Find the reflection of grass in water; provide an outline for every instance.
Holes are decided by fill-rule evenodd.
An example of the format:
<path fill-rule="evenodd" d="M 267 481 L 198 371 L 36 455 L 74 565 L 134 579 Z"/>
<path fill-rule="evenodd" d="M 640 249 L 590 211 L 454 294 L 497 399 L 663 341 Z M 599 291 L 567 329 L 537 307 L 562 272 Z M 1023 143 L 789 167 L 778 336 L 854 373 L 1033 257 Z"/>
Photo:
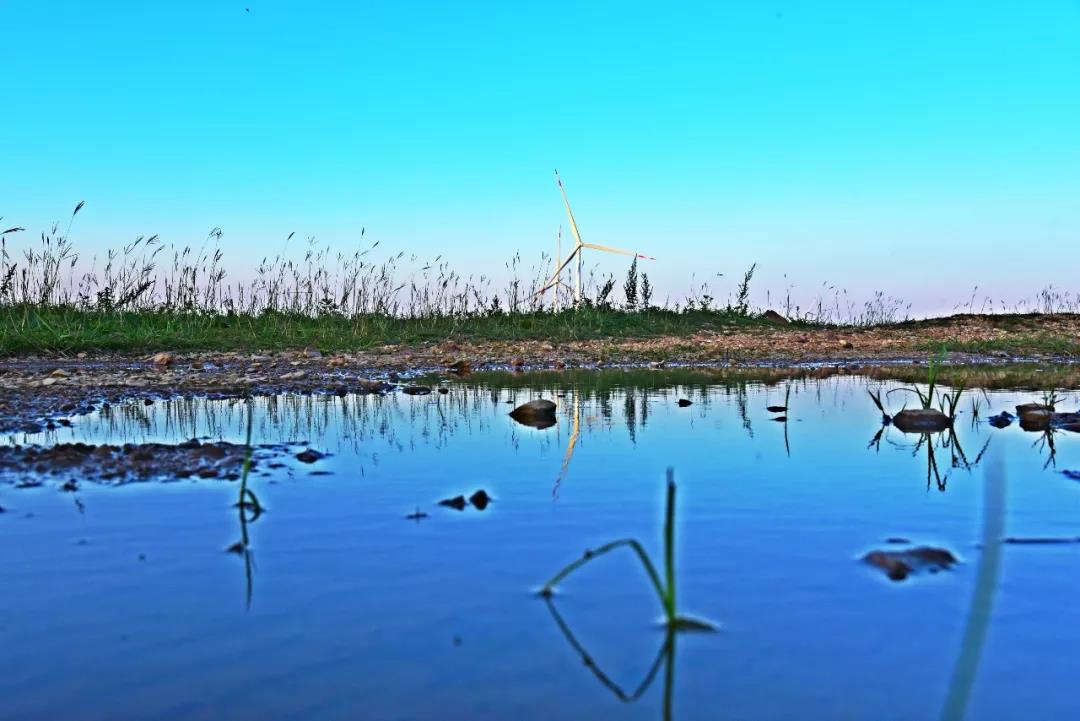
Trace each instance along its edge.
<path fill-rule="evenodd" d="M 941 716 L 942 721 L 960 721 L 964 718 L 976 676 L 990 622 L 993 601 L 1001 566 L 1001 541 L 1004 535 L 1006 491 L 1006 479 L 998 461 L 988 469 L 984 486 L 984 494 L 982 554 L 962 642 Z"/>
<path fill-rule="evenodd" d="M 263 508 L 254 492 L 248 488 L 248 480 L 252 464 L 253 399 L 248 398 L 245 449 L 238 500 L 236 504 L 241 531 L 241 540 L 227 550 L 242 556 L 245 565 L 246 605 L 250 609 L 253 592 L 253 558 L 250 548 L 250 538 L 248 530 L 248 523 L 254 523 L 262 514 Z M 248 517 L 249 510 L 252 515 Z"/>
<path fill-rule="evenodd" d="M 671 661 L 671 656 L 674 649 L 674 632 L 669 629 L 653 663 L 642 680 L 631 693 L 627 693 L 600 668 L 589 653 L 575 636 L 549 597 L 545 598 L 545 602 L 553 618 L 566 639 L 571 646 L 580 656 L 584 665 L 591 671 L 601 684 L 607 688 L 621 701 L 625 703 L 631 703 L 639 699 L 652 683 L 656 676 L 662 663 Z"/>
<path fill-rule="evenodd" d="M 629 547 L 639 559 L 655 590 L 664 611 L 665 623 L 670 630 L 713 630 L 713 625 L 695 619 L 679 616 L 676 609 L 676 592 L 674 562 L 674 521 L 675 485 L 673 475 L 673 470 L 669 468 L 667 472 L 667 497 L 664 530 L 664 548 L 665 576 L 663 582 L 655 566 L 640 543 L 634 539 L 620 539 L 604 545 L 596 549 L 586 550 L 582 557 L 564 567 L 541 588 L 540 595 L 548 599 L 553 595 L 555 586 L 576 570 L 595 559 L 621 547 Z"/>

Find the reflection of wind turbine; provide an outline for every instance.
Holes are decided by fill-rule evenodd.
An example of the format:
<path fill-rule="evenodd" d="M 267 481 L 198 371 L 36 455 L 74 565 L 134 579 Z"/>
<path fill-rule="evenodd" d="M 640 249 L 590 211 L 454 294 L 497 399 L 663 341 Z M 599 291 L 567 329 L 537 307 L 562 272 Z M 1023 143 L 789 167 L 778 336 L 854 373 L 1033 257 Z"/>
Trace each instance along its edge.
<path fill-rule="evenodd" d="M 580 305 L 582 300 L 582 277 L 583 249 L 589 249 L 612 253 L 650 260 L 656 259 L 635 252 L 583 242 L 581 237 L 563 185 L 557 171 L 555 175 L 566 210 L 571 231 L 576 243 L 574 247 L 565 260 L 558 264 L 554 273 L 536 295 L 541 295 L 551 288 L 555 288 L 555 294 L 558 295 L 558 287 L 561 283 L 561 273 L 571 262 L 576 260 L 576 273 L 574 293 L 575 305 Z"/>
<path fill-rule="evenodd" d="M 553 498 L 557 498 L 561 484 L 568 472 L 570 463 L 573 457 L 574 451 L 580 435 L 581 412 L 579 400 L 577 394 L 575 394 L 571 433 L 568 444 L 559 475 L 557 476 L 552 493 Z"/>

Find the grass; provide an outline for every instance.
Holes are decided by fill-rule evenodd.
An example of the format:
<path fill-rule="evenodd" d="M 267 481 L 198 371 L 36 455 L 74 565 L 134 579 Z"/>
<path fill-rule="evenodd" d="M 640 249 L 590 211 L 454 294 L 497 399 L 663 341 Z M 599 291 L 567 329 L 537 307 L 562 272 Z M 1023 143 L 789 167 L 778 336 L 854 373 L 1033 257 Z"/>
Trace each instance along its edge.
<path fill-rule="evenodd" d="M 939 411 L 951 420 L 955 419 L 959 411 L 959 404 L 965 388 L 962 376 L 951 392 L 942 392 L 937 389 L 940 374 L 947 357 L 947 348 L 943 344 L 930 358 L 927 365 L 927 378 L 925 391 L 917 384 L 894 389 L 888 392 L 904 392 L 916 394 L 921 406 L 922 410 L 931 410 L 936 402 Z M 883 420 L 887 423 L 892 418 L 886 411 L 882 400 L 880 390 L 876 392 L 867 391 L 875 405 L 882 414 Z"/>
<path fill-rule="evenodd" d="M 1006 479 L 999 460 L 995 459 L 995 463 L 988 469 L 983 487 L 983 514 L 982 549 L 970 605 L 966 618 L 959 654 L 955 663 L 940 717 L 941 721 L 964 721 L 987 638 L 1002 565 L 1002 540 L 1005 535 Z"/>
<path fill-rule="evenodd" d="M 552 313 L 551 307 L 572 307 L 567 289 L 561 289 L 557 304 L 551 293 L 539 293 L 552 267 L 552 258 L 544 254 L 528 268 L 518 254 L 505 264 L 505 282 L 497 287 L 490 276 L 459 274 L 440 256 L 429 262 L 401 253 L 376 260 L 378 242 L 367 243 L 363 229 L 349 249 L 336 251 L 287 235 L 278 253 L 245 261 L 246 278 L 234 282 L 227 275 L 220 228 L 196 246 L 165 245 L 158 236 L 142 236 L 99 257 L 84 257 L 71 239 L 73 225 L 84 206 L 80 202 L 68 218 L 33 240 L 20 226 L 0 230 L 0 356 L 21 353 L 103 351 L 138 353 L 161 350 L 214 351 L 315 347 L 325 351 L 361 350 L 387 344 L 413 344 L 450 339 L 478 342 L 540 340 L 557 341 L 667 337 L 684 340 L 685 346 L 667 348 L 668 353 L 701 350 L 690 338 L 697 332 L 748 329 L 777 330 L 757 317 L 749 299 L 755 264 L 740 276 L 726 295 L 692 278 L 678 301 L 653 304 L 655 289 L 647 276 L 631 264 L 619 298 L 613 276 L 586 270 L 583 307 Z M 780 298 L 766 293 L 765 307 L 775 307 L 790 320 L 794 331 L 887 327 L 903 332 L 937 326 L 938 321 L 910 321 L 906 304 L 881 292 L 861 305 L 833 286 L 823 285 L 805 308 L 792 300 L 792 284 Z M 1046 328 L 1038 315 L 995 315 L 993 324 L 1007 330 L 1006 337 L 952 343 L 953 351 L 1080 355 L 1080 340 L 1066 327 Z M 1080 295 L 1049 288 L 1034 302 L 1013 307 L 1026 313 L 1074 313 L 1080 310 Z M 986 301 L 980 307 L 997 313 L 1009 307 Z M 610 361 L 622 357 L 613 346 Z M 974 291 L 967 310 L 977 306 Z"/>
<path fill-rule="evenodd" d="M 596 559 L 621 547 L 626 547 L 633 551 L 643 567 L 657 595 L 664 612 L 664 623 L 671 630 L 715 630 L 711 624 L 678 614 L 676 602 L 674 518 L 676 489 L 673 470 L 669 468 L 667 472 L 667 488 L 665 517 L 663 534 L 664 548 L 664 576 L 662 580 L 655 566 L 641 544 L 636 539 L 620 539 L 586 551 L 582 557 L 568 564 L 558 572 L 540 589 L 539 596 L 549 599 L 553 596 L 556 586 L 577 570 Z"/>
<path fill-rule="evenodd" d="M 315 347 L 325 351 L 363 350 L 388 344 L 415 344 L 453 339 L 471 341 L 508 341 L 541 340 L 557 342 L 613 338 L 640 338 L 689 335 L 697 332 L 769 326 L 753 318 L 726 311 L 679 312 L 660 310 L 633 312 L 611 309 L 585 308 L 557 313 L 538 311 L 528 313 L 463 316 L 398 317 L 381 315 L 344 316 L 333 314 L 314 316 L 270 311 L 255 315 L 189 313 L 164 310 L 120 311 L 81 310 L 67 307 L 21 306 L 0 307 L 0 355 L 40 352 L 111 351 L 137 353 L 163 350 L 217 351 Z"/>

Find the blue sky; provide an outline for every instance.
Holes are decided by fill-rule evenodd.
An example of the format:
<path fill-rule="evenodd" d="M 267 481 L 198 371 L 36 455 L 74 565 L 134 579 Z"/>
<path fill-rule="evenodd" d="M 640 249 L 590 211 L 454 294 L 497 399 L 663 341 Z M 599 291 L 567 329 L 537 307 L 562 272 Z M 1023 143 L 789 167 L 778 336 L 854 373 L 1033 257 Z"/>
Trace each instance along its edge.
<path fill-rule="evenodd" d="M 38 231 L 86 199 L 74 236 L 86 255 L 152 232 L 171 242 L 199 244 L 211 227 L 220 226 L 232 276 L 243 277 L 248 259 L 279 250 L 291 230 L 337 248 L 355 247 L 362 226 L 386 248 L 449 256 L 457 267 L 498 275 L 515 250 L 529 260 L 552 248 L 555 231 L 564 218 L 551 170 L 561 170 L 585 239 L 640 250 L 658 258 L 649 271 L 664 294 L 681 295 L 690 281 L 725 273 L 716 286 L 723 296 L 748 264 L 759 262 L 755 301 L 792 283 L 804 299 L 827 281 L 862 299 L 878 289 L 906 298 L 922 311 L 948 310 L 975 286 L 997 298 L 1022 297 L 1050 283 L 1068 287 L 1080 262 L 1080 5 L 1072 0 L 1036 2 L 787 2 L 723 3 L 546 2 L 368 3 L 267 0 L 107 3 L 1 0 L 0 85 L 6 106 L 0 121 L 0 217 Z M 626 263 L 613 257 L 601 267 L 621 275 Z"/>

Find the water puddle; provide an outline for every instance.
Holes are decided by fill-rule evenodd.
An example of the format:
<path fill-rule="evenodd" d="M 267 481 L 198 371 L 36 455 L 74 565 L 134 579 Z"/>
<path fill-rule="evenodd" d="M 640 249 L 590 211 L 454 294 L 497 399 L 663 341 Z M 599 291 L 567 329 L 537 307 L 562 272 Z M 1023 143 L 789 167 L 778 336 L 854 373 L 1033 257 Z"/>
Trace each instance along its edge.
<path fill-rule="evenodd" d="M 1068 718 L 1074 707 L 1070 659 L 1079 645 L 1080 434 L 1063 427 L 1005 422 L 1001 413 L 1045 398 L 1035 391 L 967 389 L 954 422 L 945 430 L 905 432 L 883 420 L 868 391 L 880 397 L 890 414 L 918 404 L 902 383 L 859 375 L 789 378 L 774 370 L 763 383 L 712 372 L 616 371 L 477 375 L 444 383 L 446 394 L 283 395 L 245 400 L 178 400 L 114 405 L 42 434 L 10 436 L 0 447 L 0 542 L 6 550 L 0 608 L 2 718 L 159 719 L 675 719 L 926 719 L 964 711 L 967 718 Z M 556 402 L 551 417 L 510 412 L 537 398 Z M 1077 411 L 1079 395 L 1064 389 L 1054 400 L 1059 412 Z M 254 461 L 242 492 L 244 458 Z"/>

